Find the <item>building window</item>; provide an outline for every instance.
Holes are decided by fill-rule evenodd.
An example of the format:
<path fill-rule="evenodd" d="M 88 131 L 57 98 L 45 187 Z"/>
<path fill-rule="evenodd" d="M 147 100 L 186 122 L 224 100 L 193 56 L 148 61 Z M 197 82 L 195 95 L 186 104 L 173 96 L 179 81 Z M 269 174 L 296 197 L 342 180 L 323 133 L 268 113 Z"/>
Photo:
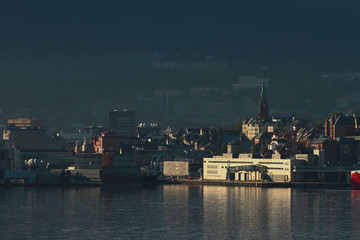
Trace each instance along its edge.
<path fill-rule="evenodd" d="M 213 169 L 217 169 L 219 167 L 216 165 L 207 165 L 208 170 L 209 168 Z"/>
<path fill-rule="evenodd" d="M 283 164 L 283 162 L 259 162 L 259 164 Z"/>

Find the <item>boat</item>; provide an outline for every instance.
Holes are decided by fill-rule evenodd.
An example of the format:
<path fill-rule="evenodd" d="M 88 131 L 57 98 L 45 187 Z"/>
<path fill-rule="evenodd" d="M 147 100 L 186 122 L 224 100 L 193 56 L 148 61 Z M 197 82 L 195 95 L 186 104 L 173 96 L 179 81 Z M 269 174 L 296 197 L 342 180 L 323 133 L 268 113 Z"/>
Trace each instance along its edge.
<path fill-rule="evenodd" d="M 103 185 L 107 185 L 112 184 L 119 185 L 123 184 L 128 185 L 128 184 L 133 185 L 133 184 L 144 185 L 153 185 L 156 181 L 157 175 L 152 173 L 148 171 L 144 173 L 140 168 L 135 165 L 131 155 L 107 153 L 104 153 L 104 159 L 103 166 L 101 170 L 100 175 L 101 181 Z"/>
<path fill-rule="evenodd" d="M 355 170 L 351 171 L 351 183 L 352 189 L 360 189 L 360 170 Z"/>
<path fill-rule="evenodd" d="M 139 169 L 135 167 L 129 166 L 124 166 L 122 167 L 103 167 L 100 173 L 101 180 L 102 184 L 140 184 L 141 182 L 141 173 Z"/>
<path fill-rule="evenodd" d="M 141 178 L 143 187 L 144 186 L 155 186 L 157 182 L 158 176 L 155 169 L 153 164 L 150 164 L 149 166 L 144 169 L 142 169 L 142 173 Z"/>

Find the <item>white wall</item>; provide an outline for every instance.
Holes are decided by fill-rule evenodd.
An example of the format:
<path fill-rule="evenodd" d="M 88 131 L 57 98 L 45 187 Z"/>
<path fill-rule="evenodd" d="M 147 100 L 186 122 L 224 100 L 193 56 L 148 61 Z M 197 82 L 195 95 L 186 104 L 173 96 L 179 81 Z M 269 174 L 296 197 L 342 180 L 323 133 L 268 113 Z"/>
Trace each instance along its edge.
<path fill-rule="evenodd" d="M 262 165 L 268 167 L 268 175 L 275 181 L 284 181 L 286 180 L 291 182 L 293 175 L 292 167 L 297 163 L 291 159 L 275 159 L 241 158 L 217 157 L 213 158 L 204 158 L 203 167 L 204 165 L 204 179 L 213 180 L 226 180 L 227 171 L 227 167 L 232 167 L 248 165 Z"/>

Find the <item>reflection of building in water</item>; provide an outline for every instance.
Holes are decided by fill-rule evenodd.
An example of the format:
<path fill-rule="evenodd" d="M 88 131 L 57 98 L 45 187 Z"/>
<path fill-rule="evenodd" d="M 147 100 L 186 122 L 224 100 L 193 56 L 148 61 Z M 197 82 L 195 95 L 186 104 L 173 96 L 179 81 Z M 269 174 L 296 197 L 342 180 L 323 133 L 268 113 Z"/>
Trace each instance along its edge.
<path fill-rule="evenodd" d="M 339 190 L 329 189 L 315 189 L 311 190 L 307 189 L 293 189 L 291 197 L 291 225 L 293 234 L 292 238 L 296 239 L 302 237 L 310 236 L 314 239 L 345 239 L 347 235 L 356 236 L 354 239 L 358 239 L 357 235 L 352 235 L 358 233 L 358 227 L 359 221 L 355 221 L 357 226 L 352 226 L 352 219 L 353 213 L 358 215 L 360 205 L 356 206 L 352 209 L 350 196 L 351 192 L 344 189 Z M 300 231 L 297 229 L 303 229 Z"/>
<path fill-rule="evenodd" d="M 189 191 L 190 187 L 186 186 L 174 185 L 163 185 L 163 202 L 167 204 L 165 204 L 163 210 L 163 224 L 164 228 L 170 230 L 168 231 L 173 231 L 174 225 L 174 221 L 182 229 L 182 233 L 186 236 L 191 230 L 190 224 L 193 219 L 191 219 L 189 205 Z"/>
<path fill-rule="evenodd" d="M 178 232 L 182 235 L 177 236 L 181 239 L 186 238 L 194 234 L 194 228 L 196 228 L 197 235 L 202 235 L 200 231 L 202 231 L 202 225 L 204 221 L 203 216 L 203 198 L 202 187 L 196 186 L 174 185 L 163 185 L 163 201 L 164 205 L 163 210 L 163 217 L 161 225 L 165 232 L 165 229 L 169 231 L 169 236 L 175 235 L 173 234 Z"/>
<path fill-rule="evenodd" d="M 351 193 L 351 220 L 353 229 L 357 229 L 360 221 L 360 190 L 352 190 Z"/>
<path fill-rule="evenodd" d="M 229 236 L 223 235 L 222 234 L 231 232 L 236 231 L 237 227 L 235 228 L 234 222 L 232 222 L 233 218 L 228 215 L 236 212 L 241 213 L 236 210 L 236 204 L 230 206 L 230 201 L 237 199 L 231 196 L 232 188 L 225 187 L 219 186 L 204 186 L 203 191 L 203 202 L 204 208 L 203 212 L 204 226 L 204 239 L 225 239 Z M 241 220 L 242 217 L 239 214 L 239 218 L 235 219 Z"/>
<path fill-rule="evenodd" d="M 279 239 L 279 229 L 284 230 L 283 235 L 280 237 L 285 239 L 290 237 L 291 211 L 291 188 L 244 188 L 216 186 L 203 186 L 204 215 L 204 239 L 223 239 L 227 238 L 248 239 L 253 239 L 261 233 L 262 239 Z"/>

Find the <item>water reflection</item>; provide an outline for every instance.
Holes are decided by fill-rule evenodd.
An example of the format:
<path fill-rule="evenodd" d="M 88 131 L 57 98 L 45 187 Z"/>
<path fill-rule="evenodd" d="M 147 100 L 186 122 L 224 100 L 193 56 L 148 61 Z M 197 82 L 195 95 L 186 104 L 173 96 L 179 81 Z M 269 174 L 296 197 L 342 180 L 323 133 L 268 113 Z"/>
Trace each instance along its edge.
<path fill-rule="evenodd" d="M 272 238 L 279 228 L 285 231 L 290 228 L 290 215 L 291 189 L 277 189 L 277 192 L 273 189 L 226 187 L 208 186 L 204 186 L 203 194 L 204 208 L 204 223 L 206 230 L 206 238 L 214 237 L 218 238 L 225 235 L 238 238 L 250 238 L 254 237 L 261 231 L 264 238 Z"/>
<path fill-rule="evenodd" d="M 181 236 L 185 238 L 194 238 L 202 235 L 203 226 L 203 213 L 202 188 L 195 186 L 169 185 L 165 185 L 167 186 L 163 186 L 163 213 L 162 211 L 163 227 L 164 232 L 161 237 Z"/>
<path fill-rule="evenodd" d="M 359 215 L 360 205 L 360 191 L 347 190 L 251 188 L 238 187 L 166 185 L 152 189 L 130 188 L 17 188 L 0 192 L 0 230 L 2 234 L 2 239 L 34 239 L 42 238 L 61 239 L 87 239 L 91 238 L 108 239 L 172 239 L 176 238 L 185 239 L 252 239 L 256 238 L 271 239 L 329 239 L 356 238 L 360 219 Z"/>
<path fill-rule="evenodd" d="M 356 231 L 356 229 L 352 228 L 351 219 L 352 212 L 351 203 L 351 190 L 311 190 L 298 189 L 293 190 L 292 201 L 292 223 L 291 228 L 294 238 L 300 237 L 309 237 L 326 238 L 326 237 L 339 239 L 346 238 L 351 238 Z"/>

